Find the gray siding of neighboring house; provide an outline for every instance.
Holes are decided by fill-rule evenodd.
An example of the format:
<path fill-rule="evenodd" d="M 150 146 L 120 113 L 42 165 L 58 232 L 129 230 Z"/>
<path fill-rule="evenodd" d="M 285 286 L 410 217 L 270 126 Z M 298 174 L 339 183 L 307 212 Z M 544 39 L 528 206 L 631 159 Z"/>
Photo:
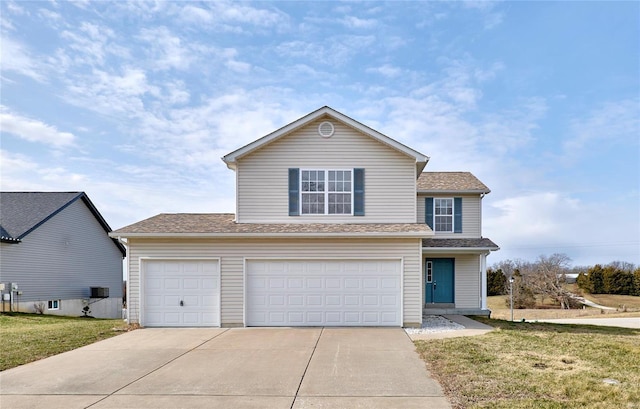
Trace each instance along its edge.
<path fill-rule="evenodd" d="M 90 287 L 109 287 L 110 298 L 122 298 L 122 255 L 117 247 L 83 201 L 80 198 L 24 237 L 21 243 L 14 244 L 0 243 L 0 282 L 6 283 L 15 282 L 22 293 L 18 301 L 27 302 L 88 298 L 90 294 Z"/>

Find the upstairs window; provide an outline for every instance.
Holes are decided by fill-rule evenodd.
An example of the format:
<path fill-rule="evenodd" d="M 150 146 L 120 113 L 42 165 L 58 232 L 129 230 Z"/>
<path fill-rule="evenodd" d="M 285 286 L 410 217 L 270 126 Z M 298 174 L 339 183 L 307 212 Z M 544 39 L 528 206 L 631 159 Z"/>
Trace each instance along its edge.
<path fill-rule="evenodd" d="M 302 214 L 352 214 L 352 196 L 353 191 L 352 170 L 302 170 L 300 179 L 301 211 Z"/>
<path fill-rule="evenodd" d="M 462 215 L 463 207 L 463 201 L 462 197 L 446 198 L 425 197 L 425 222 L 435 233 L 463 233 L 462 225 L 463 219 Z"/>
<path fill-rule="evenodd" d="M 453 199 L 449 198 L 444 199 L 440 198 L 434 199 L 435 232 L 453 232 Z"/>

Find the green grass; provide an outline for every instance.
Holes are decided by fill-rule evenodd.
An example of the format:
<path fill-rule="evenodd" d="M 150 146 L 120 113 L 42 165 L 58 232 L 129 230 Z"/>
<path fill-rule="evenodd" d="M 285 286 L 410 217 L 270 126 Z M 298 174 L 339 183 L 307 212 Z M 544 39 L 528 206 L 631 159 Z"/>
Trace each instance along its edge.
<path fill-rule="evenodd" d="M 640 408 L 640 330 L 607 327 L 522 323 L 478 318 L 476 319 L 498 329 L 483 336 L 452 338 L 440 340 L 415 341 L 418 351 L 432 373 L 440 382 L 455 408 L 634 408 Z M 615 379 L 620 384 L 612 385 L 604 383 L 603 379 Z"/>
<path fill-rule="evenodd" d="M 122 320 L 112 320 L 41 315 L 17 313 L 10 314 L 2 313 L 0 317 L 0 343 L 1 347 L 0 360 L 0 371 L 81 347 L 119 334 L 128 327 Z"/>

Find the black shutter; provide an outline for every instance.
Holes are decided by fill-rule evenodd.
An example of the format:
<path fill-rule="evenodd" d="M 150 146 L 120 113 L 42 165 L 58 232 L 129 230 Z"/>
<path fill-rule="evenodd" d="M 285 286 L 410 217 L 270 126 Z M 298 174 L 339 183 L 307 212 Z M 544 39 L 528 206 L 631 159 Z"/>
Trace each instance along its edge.
<path fill-rule="evenodd" d="M 289 182 L 289 216 L 299 216 L 300 212 L 299 207 L 299 168 L 289 168 L 288 176 Z"/>
<path fill-rule="evenodd" d="M 354 196 L 354 207 L 353 212 L 354 216 L 365 216 L 364 205 L 364 168 L 356 168 L 353 170 L 354 180 L 353 186 Z"/>

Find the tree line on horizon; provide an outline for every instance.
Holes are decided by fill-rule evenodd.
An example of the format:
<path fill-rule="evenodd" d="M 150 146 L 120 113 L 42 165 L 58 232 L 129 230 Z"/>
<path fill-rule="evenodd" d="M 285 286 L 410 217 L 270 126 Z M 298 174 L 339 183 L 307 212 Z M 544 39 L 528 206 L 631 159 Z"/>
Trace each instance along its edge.
<path fill-rule="evenodd" d="M 563 309 L 581 308 L 581 304 L 575 299 L 575 294 L 571 293 L 567 287 L 567 276 L 571 274 L 577 275 L 576 283 L 579 289 L 589 294 L 612 294 L 640 296 L 640 268 L 632 263 L 616 261 L 603 265 L 569 267 L 571 259 L 565 254 L 556 253 L 549 256 L 541 255 L 533 262 L 518 259 L 514 260 L 504 260 L 493 264 L 487 271 L 487 292 L 489 296 L 509 294 L 510 284 L 508 279 L 513 278 L 513 301 L 515 309 L 535 308 L 538 299 L 544 300 L 549 299 L 554 304 Z M 505 301 L 510 307 L 510 299 Z"/>

